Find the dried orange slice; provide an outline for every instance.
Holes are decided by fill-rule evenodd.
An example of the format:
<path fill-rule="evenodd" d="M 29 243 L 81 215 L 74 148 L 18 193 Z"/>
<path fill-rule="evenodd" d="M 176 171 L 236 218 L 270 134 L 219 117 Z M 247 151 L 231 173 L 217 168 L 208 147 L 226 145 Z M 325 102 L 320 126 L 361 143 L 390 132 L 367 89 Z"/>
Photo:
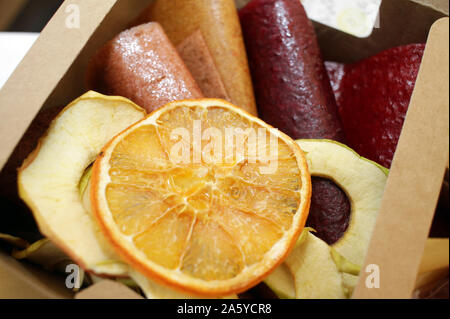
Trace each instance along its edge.
<path fill-rule="evenodd" d="M 120 256 L 134 268 L 148 277 L 182 291 L 204 296 L 222 296 L 243 291 L 260 281 L 282 262 L 292 248 L 303 228 L 309 211 L 311 189 L 310 178 L 304 154 L 296 143 L 284 134 L 229 103 L 217 98 L 173 102 L 161 108 L 115 137 L 104 149 L 94 164 L 91 182 L 91 201 L 93 210 L 104 233 Z"/>

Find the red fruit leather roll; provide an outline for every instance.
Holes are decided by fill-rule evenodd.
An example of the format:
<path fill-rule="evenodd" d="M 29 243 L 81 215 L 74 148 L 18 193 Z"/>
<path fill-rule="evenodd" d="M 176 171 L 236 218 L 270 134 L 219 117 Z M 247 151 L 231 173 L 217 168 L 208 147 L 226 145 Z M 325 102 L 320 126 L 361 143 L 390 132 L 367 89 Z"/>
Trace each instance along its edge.
<path fill-rule="evenodd" d="M 334 96 L 323 61 L 312 24 L 299 0 L 253 0 L 239 12 L 248 55 L 260 117 L 268 123 L 278 128 L 295 139 L 330 139 L 344 142 L 344 134 L 338 113 Z M 313 189 L 311 201 L 311 207 L 307 224 L 317 230 L 317 235 L 329 244 L 333 244 L 340 239 L 348 227 L 350 215 L 350 204 L 344 192 L 331 180 L 313 177 L 312 181 Z"/>
<path fill-rule="evenodd" d="M 311 21 L 307 17 L 305 11 L 299 0 L 253 0 L 239 12 L 251 70 L 260 117 L 268 123 L 278 128 L 295 139 L 306 138 L 312 138 L 319 139 L 324 138 L 344 142 L 344 136 L 335 101 Z"/>
<path fill-rule="evenodd" d="M 88 69 L 87 80 L 89 88 L 110 95 L 120 95 L 130 99 L 150 112 L 170 102 L 177 100 L 201 98 L 203 96 L 200 89 L 172 44 L 158 23 L 148 23 L 130 29 L 121 33 L 102 47 L 90 61 Z"/>
<path fill-rule="evenodd" d="M 412 44 L 390 49 L 355 64 L 343 65 L 327 62 L 327 68 L 330 74 L 335 92 L 339 111 L 343 124 L 348 144 L 361 155 L 389 168 L 391 164 L 398 142 L 411 98 L 425 48 L 425 44 Z"/>

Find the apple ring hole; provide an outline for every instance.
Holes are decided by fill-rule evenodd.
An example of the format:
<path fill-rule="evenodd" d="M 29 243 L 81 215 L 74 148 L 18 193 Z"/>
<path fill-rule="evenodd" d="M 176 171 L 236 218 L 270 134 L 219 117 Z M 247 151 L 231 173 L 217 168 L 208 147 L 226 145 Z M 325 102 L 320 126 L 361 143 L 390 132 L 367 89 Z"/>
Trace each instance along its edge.
<path fill-rule="evenodd" d="M 336 183 L 327 178 L 312 176 L 312 191 L 311 206 L 309 216 L 306 225 L 318 231 L 315 235 L 326 242 L 327 244 L 332 245 L 342 238 L 348 228 L 350 222 L 351 204 L 347 195 Z"/>

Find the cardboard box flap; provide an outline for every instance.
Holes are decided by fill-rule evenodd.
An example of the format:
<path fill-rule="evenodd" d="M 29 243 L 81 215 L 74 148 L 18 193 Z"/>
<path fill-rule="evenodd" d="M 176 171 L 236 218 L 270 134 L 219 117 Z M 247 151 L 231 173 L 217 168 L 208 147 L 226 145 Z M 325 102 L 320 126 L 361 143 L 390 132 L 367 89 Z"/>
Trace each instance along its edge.
<path fill-rule="evenodd" d="M 353 298 L 411 298 L 422 255 L 434 213 L 449 156 L 449 18 L 443 18 L 434 24 L 431 30 L 424 56 L 405 122 L 391 169 L 377 223 L 371 241 L 365 264 L 362 270 L 358 286 L 354 294 Z M 380 288 L 373 287 L 365 282 L 376 278 L 379 269 Z M 375 268 L 367 267 L 375 264 Z"/>
<path fill-rule="evenodd" d="M 83 290 L 75 295 L 75 299 L 144 299 L 144 298 L 126 286 L 117 282 L 110 280 L 103 280 Z"/>
<path fill-rule="evenodd" d="M 50 22 L 44 29 L 38 39 L 10 78 L 0 91 L 0 146 L 0 168 L 3 166 L 24 132 L 48 97 L 65 74 L 100 23 L 116 2 L 116 0 L 91 1 L 67 0 L 58 10 Z M 80 24 L 69 24 L 70 15 L 77 14 L 76 10 L 79 10 Z"/>
<path fill-rule="evenodd" d="M 449 14 L 409 0 L 383 0 L 380 9 L 378 27 L 374 29 L 371 35 L 367 38 L 361 39 L 325 26 L 318 23 L 314 23 L 315 28 L 319 43 L 325 60 L 348 63 L 356 62 L 369 57 L 392 47 L 414 43 L 425 43 L 427 39 L 430 28 L 437 20 Z M 448 0 L 438 0 L 437 2 L 441 3 L 448 2 Z"/>
<path fill-rule="evenodd" d="M 17 16 L 20 11 L 26 4 L 26 0 L 20 0 L 8 1 L 0 0 L 0 30 L 2 31 L 6 29 L 14 20 Z"/>
<path fill-rule="evenodd" d="M 447 0 L 411 0 L 413 1 L 432 8 L 435 10 L 441 11 L 447 14 L 448 16 L 449 12 L 449 1 Z"/>
<path fill-rule="evenodd" d="M 65 284 L 63 279 L 39 268 L 39 267 L 33 265 L 20 262 L 0 252 L 0 298 L 42 299 L 64 299 L 73 297 L 72 291 L 66 288 Z"/>

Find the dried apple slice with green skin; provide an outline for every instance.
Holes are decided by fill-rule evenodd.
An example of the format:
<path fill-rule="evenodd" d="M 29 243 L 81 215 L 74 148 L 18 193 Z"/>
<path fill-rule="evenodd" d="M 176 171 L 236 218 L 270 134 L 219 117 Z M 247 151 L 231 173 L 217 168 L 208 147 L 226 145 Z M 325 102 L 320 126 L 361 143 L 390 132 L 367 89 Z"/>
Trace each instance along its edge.
<path fill-rule="evenodd" d="M 280 299 L 293 299 L 298 298 L 305 299 L 342 298 L 350 297 L 354 287 L 357 276 L 349 274 L 346 272 L 355 273 L 359 272 L 359 267 L 353 264 L 336 252 L 323 241 L 310 233 L 311 229 L 306 229 L 302 234 L 295 249 L 290 254 L 287 261 L 278 267 L 265 281 L 265 282 Z"/>
<path fill-rule="evenodd" d="M 295 291 L 295 295 L 297 299 L 343 299 L 347 297 L 343 286 L 342 275 L 339 270 L 331 255 L 330 247 L 323 241 L 312 234 L 308 233 L 305 242 L 294 249 L 285 262 L 290 271 L 294 275 Z"/>
<path fill-rule="evenodd" d="M 283 263 L 273 271 L 264 281 L 265 284 L 281 299 L 295 299 L 295 286 L 294 281 L 295 277 L 285 263 Z M 305 227 L 296 243 L 295 248 L 299 247 L 301 245 L 305 242 L 310 231 L 314 232 L 314 229 L 309 227 Z"/>
<path fill-rule="evenodd" d="M 312 283 L 315 287 L 311 288 L 302 278 L 308 277 L 309 268 L 296 266 L 293 260 L 310 260 L 312 269 L 319 269 L 315 272 L 324 272 L 325 264 L 333 279 L 334 285 L 329 284 L 337 297 L 341 292 L 337 287 L 341 286 L 345 296 L 350 296 L 357 282 L 359 269 L 363 263 L 381 202 L 388 173 L 387 169 L 375 163 L 360 156 L 345 145 L 329 140 L 299 140 L 297 142 L 305 152 L 309 167 L 312 176 L 319 176 L 332 180 L 342 188 L 349 198 L 352 207 L 349 226 L 347 231 L 341 239 L 330 247 L 325 248 L 324 242 L 319 244 L 320 239 L 316 238 L 313 242 L 319 247 L 317 251 L 305 249 L 301 250 L 297 247 L 290 255 L 291 270 L 281 266 L 264 281 L 280 298 L 291 298 L 296 293 L 291 283 L 287 282 L 290 275 L 295 277 L 297 293 L 300 297 L 311 296 L 318 298 L 325 298 L 330 292 L 320 291 L 321 285 L 326 279 L 322 279 L 314 273 L 311 273 L 312 278 L 319 278 L 316 282 Z M 312 262 L 313 258 L 322 258 L 327 263 Z M 335 267 L 341 275 L 341 285 L 336 275 Z M 308 251 L 315 256 L 301 256 Z M 330 263 L 330 259 L 334 262 L 334 266 Z M 308 239 L 315 238 L 313 234 Z"/>
<path fill-rule="evenodd" d="M 60 269 L 61 264 L 63 267 L 66 264 L 71 262 L 70 258 L 48 239 L 42 239 L 30 245 L 26 248 L 22 250 L 13 250 L 12 256 L 17 259 L 26 259 L 36 264 L 40 265 L 49 270 Z"/>
<path fill-rule="evenodd" d="M 355 289 L 357 284 L 358 284 L 359 276 L 351 275 L 353 274 L 344 273 L 342 274 L 343 286 L 344 288 L 348 297 L 351 298 L 352 295 Z"/>
<path fill-rule="evenodd" d="M 343 273 L 359 276 L 360 270 L 361 270 L 361 266 L 355 264 L 346 259 L 341 255 L 332 247 L 330 247 L 330 251 L 332 258 L 337 266 L 339 271 Z"/>
<path fill-rule="evenodd" d="M 98 227 L 93 218 L 83 206 L 79 192 L 80 180 L 86 169 L 93 162 L 104 145 L 116 135 L 145 116 L 146 112 L 141 108 L 127 99 L 120 97 L 109 97 L 93 92 L 88 92 L 70 104 L 54 119 L 47 132 L 40 140 L 37 148 L 25 161 L 19 171 L 18 184 L 20 196 L 31 209 L 40 229 L 43 234 L 58 246 L 83 268 L 98 274 L 115 275 L 123 275 L 126 271 L 126 266 L 120 261 L 101 235 Z"/>
<path fill-rule="evenodd" d="M 295 289 L 294 276 L 289 269 L 285 263 L 283 263 L 272 272 L 270 276 L 267 277 L 264 282 L 280 299 L 295 299 L 296 297 Z"/>
<path fill-rule="evenodd" d="M 327 140 L 297 140 L 300 147 L 305 151 L 311 175 L 329 179 L 336 183 L 347 195 L 351 205 L 350 222 L 345 234 L 335 243 L 331 247 L 351 263 L 361 266 L 364 262 L 365 257 L 381 203 L 389 170 L 371 161 L 360 156 L 350 148 L 338 142 Z"/>
<path fill-rule="evenodd" d="M 17 237 L 7 234 L 0 233 L 0 241 L 2 241 L 18 249 L 24 249 L 29 245 L 27 241 L 21 238 Z"/>
<path fill-rule="evenodd" d="M 147 278 L 140 273 L 130 268 L 129 273 L 130 277 L 133 279 L 143 292 L 147 299 L 201 299 L 201 297 L 196 296 L 180 292 L 168 287 L 159 284 Z M 226 297 L 220 297 L 220 299 L 238 299 L 237 295 L 233 294 L 233 295 Z"/>

